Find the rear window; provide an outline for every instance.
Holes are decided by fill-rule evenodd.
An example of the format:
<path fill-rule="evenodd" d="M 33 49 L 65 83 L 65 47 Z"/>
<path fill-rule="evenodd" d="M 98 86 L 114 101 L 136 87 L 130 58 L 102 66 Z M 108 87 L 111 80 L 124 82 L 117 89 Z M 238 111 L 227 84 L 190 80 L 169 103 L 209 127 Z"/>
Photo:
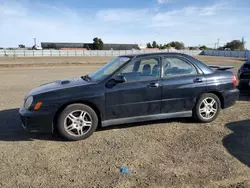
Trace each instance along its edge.
<path fill-rule="evenodd" d="M 191 56 L 189 56 L 196 65 L 201 69 L 204 74 L 210 74 L 214 72 L 215 70 L 211 68 L 204 63 L 197 59 Z"/>

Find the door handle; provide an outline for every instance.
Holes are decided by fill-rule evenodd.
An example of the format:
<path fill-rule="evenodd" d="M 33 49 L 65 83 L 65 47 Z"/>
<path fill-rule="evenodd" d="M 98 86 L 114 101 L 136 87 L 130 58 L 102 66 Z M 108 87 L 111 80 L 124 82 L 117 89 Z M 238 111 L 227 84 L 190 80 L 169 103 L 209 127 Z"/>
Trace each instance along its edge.
<path fill-rule="evenodd" d="M 151 83 L 147 86 L 150 88 L 156 88 L 160 86 L 160 84 L 158 83 Z"/>
<path fill-rule="evenodd" d="M 196 78 L 192 81 L 195 83 L 199 83 L 203 82 L 202 78 Z"/>

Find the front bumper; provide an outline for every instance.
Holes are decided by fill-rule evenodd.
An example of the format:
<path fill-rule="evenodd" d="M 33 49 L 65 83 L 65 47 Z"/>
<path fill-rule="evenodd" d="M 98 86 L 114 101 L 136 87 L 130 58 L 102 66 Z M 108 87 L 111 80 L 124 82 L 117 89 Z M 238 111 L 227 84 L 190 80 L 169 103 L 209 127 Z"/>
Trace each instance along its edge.
<path fill-rule="evenodd" d="M 52 133 L 53 131 L 53 113 L 51 112 L 31 111 L 24 109 L 23 105 L 19 110 L 19 113 L 21 120 L 23 128 L 29 132 L 35 132 L 48 133 Z"/>
<path fill-rule="evenodd" d="M 240 92 L 245 93 L 250 93 L 250 85 L 249 85 L 250 83 L 250 79 L 241 79 L 239 82 L 238 89 L 239 87 Z"/>
<path fill-rule="evenodd" d="M 224 103 L 222 104 L 225 104 L 221 107 L 224 109 L 229 107 L 235 104 L 239 97 L 239 91 L 236 87 L 235 89 L 229 90 L 224 92 L 223 95 Z"/>

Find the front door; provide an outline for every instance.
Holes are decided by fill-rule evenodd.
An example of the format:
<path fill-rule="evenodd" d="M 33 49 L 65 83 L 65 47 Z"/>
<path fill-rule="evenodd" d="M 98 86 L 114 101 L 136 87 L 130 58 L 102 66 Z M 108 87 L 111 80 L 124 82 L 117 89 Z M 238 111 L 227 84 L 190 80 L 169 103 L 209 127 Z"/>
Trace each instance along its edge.
<path fill-rule="evenodd" d="M 111 87 L 106 87 L 106 118 L 107 120 L 139 116 L 143 116 L 155 114 L 159 114 L 161 110 L 161 102 L 162 86 L 162 82 L 160 76 L 160 65 L 161 67 L 160 57 L 155 56 L 153 57 L 148 57 L 134 60 L 129 63 L 117 74 L 125 77 L 126 82 L 122 83 L 118 83 Z"/>
<path fill-rule="evenodd" d="M 198 96 L 205 92 L 206 88 L 206 77 L 202 74 L 198 68 L 193 65 L 191 61 L 188 60 L 181 56 L 165 56 L 162 61 L 163 67 L 163 78 L 162 109 L 162 113 L 171 113 L 180 112 L 191 111 L 196 101 Z"/>

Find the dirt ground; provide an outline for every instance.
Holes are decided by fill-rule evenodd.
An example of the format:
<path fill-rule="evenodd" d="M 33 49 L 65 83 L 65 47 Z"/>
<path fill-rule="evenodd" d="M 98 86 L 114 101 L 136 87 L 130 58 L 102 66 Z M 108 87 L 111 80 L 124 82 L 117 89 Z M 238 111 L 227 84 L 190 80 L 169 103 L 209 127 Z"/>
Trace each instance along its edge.
<path fill-rule="evenodd" d="M 0 187 L 18 187 L 22 188 L 33 187 L 137 187 L 193 187 L 246 188 L 250 187 L 250 97 L 240 97 L 235 106 L 222 111 L 216 122 L 205 124 L 199 124 L 188 118 L 149 122 L 110 127 L 105 129 L 101 129 L 96 132 L 88 139 L 76 142 L 65 142 L 56 135 L 30 134 L 24 132 L 19 121 L 18 108 L 23 103 L 23 99 L 27 92 L 45 82 L 57 79 L 80 76 L 96 70 L 101 62 L 109 61 L 110 57 L 105 58 L 97 57 L 70 57 L 64 58 L 0 58 L 0 64 L 10 64 L 41 63 L 35 67 L 23 67 L 13 66 L 8 68 L 4 66 L 0 67 Z M 209 64 L 231 65 L 235 66 L 234 73 L 243 62 L 238 59 L 198 56 L 198 58 Z M 130 174 L 120 174 L 120 166 L 127 166 L 134 172 Z M 51 66 L 43 64 L 48 62 L 54 64 L 61 62 L 60 66 L 55 65 Z M 85 65 L 76 66 L 70 63 L 80 63 Z M 91 62 L 89 66 L 86 62 Z"/>
<path fill-rule="evenodd" d="M 87 56 L 83 57 L 0 57 L 0 68 L 13 67 L 45 67 L 50 66 L 48 67 L 55 66 L 70 66 L 75 65 L 73 66 L 90 65 L 98 65 L 103 64 L 111 60 L 116 57 L 112 57 L 106 56 L 107 57 L 97 56 Z"/>
<path fill-rule="evenodd" d="M 84 57 L 0 57 L 0 68 L 4 68 L 23 67 L 36 67 L 67 66 L 97 65 L 96 66 L 106 63 L 116 57 L 111 57 L 105 56 L 107 57 L 99 56 L 86 56 Z M 243 61 L 243 59 L 235 58 L 221 57 L 217 57 L 215 58 L 211 56 L 194 56 L 198 59 L 206 63 L 215 65 L 219 64 L 220 65 L 233 65 L 235 68 L 235 70 L 238 70 Z"/>

